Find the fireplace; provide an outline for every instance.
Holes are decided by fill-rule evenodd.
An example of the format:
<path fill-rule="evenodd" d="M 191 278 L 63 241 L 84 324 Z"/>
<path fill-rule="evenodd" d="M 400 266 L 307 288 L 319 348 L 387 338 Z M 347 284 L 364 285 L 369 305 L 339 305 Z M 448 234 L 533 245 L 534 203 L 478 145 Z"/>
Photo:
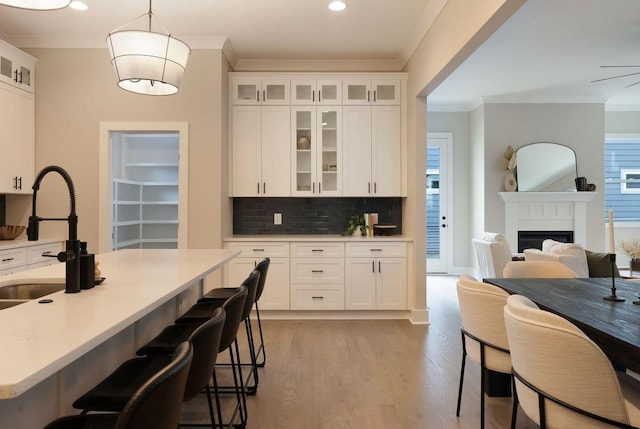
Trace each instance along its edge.
<path fill-rule="evenodd" d="M 542 242 L 546 239 L 552 239 L 559 242 L 570 243 L 574 241 L 574 236 L 573 231 L 518 231 L 518 253 L 522 253 L 526 249 L 534 248 L 538 249 L 542 249 Z"/>
<path fill-rule="evenodd" d="M 518 249 L 539 247 L 542 240 L 546 238 L 553 238 L 559 241 L 570 241 L 586 246 L 587 228 L 587 203 L 598 193 L 594 192 L 501 192 L 500 195 L 505 203 L 505 215 L 504 234 L 511 249 Z M 520 244 L 519 232 L 536 233 L 535 242 Z M 562 236 L 553 236 L 558 233 Z M 566 232 L 572 233 L 570 237 Z"/>

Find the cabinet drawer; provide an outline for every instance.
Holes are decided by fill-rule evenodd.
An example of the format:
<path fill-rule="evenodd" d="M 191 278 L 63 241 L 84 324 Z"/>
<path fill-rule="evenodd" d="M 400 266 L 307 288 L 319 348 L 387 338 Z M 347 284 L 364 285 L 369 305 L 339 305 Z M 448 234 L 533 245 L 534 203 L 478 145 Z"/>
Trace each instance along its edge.
<path fill-rule="evenodd" d="M 398 242 L 396 243 L 346 243 L 346 249 L 347 257 L 406 257 L 406 243 L 402 242 Z"/>
<path fill-rule="evenodd" d="M 27 252 L 26 248 L 19 248 L 15 249 L 0 251 L 0 270 L 3 270 L 16 267 L 25 266 L 27 263 Z"/>
<path fill-rule="evenodd" d="M 263 242 L 237 243 L 233 243 L 228 243 L 228 249 L 235 251 L 241 251 L 240 257 L 250 257 L 261 258 L 268 257 L 272 258 L 277 257 L 289 257 L 289 243 Z"/>
<path fill-rule="evenodd" d="M 291 243 L 291 257 L 344 257 L 344 243 L 318 243 L 310 242 L 308 243 Z"/>
<path fill-rule="evenodd" d="M 327 288 L 307 288 L 303 286 L 296 285 L 292 285 L 291 294 L 291 309 L 296 310 L 344 310 L 344 288 L 341 287 L 337 289 Z"/>
<path fill-rule="evenodd" d="M 45 263 L 51 264 L 58 261 L 56 259 L 51 257 L 52 256 L 56 256 L 62 249 L 62 243 L 48 243 L 50 244 L 45 244 L 33 246 L 27 248 L 27 263 L 31 265 L 32 264 L 38 264 Z M 45 256 L 47 255 L 52 255 L 50 256 Z"/>
<path fill-rule="evenodd" d="M 291 279 L 292 283 L 310 283 L 315 284 L 340 283 L 344 283 L 344 258 L 325 258 L 321 259 L 305 258 L 296 258 L 291 260 Z"/>

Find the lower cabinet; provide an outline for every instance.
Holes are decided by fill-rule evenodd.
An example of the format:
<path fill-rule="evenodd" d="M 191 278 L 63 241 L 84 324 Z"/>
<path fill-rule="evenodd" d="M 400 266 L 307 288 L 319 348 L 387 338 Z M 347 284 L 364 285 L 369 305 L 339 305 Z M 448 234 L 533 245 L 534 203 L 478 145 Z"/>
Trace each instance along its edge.
<path fill-rule="evenodd" d="M 228 248 L 232 250 L 243 252 L 225 267 L 225 285 L 229 287 L 239 286 L 259 261 L 266 257 L 270 257 L 270 263 L 264 290 L 259 301 L 259 309 L 264 310 L 286 310 L 290 309 L 289 300 L 289 243 L 273 243 L 258 242 L 254 243 L 229 243 Z"/>
<path fill-rule="evenodd" d="M 57 263 L 59 262 L 55 256 L 63 249 L 63 244 L 61 241 L 49 242 L 51 243 L 38 244 L 38 242 L 26 242 L 22 245 L 8 249 L 0 250 L 0 275 L 8 274 Z"/>
<path fill-rule="evenodd" d="M 302 243 L 291 243 L 291 310 L 344 310 L 344 243 Z"/>
<path fill-rule="evenodd" d="M 350 310 L 402 310 L 407 309 L 407 286 L 406 247 L 405 243 L 395 244 L 365 244 L 361 243 L 355 244 L 347 243 L 346 274 L 346 286 L 345 309 Z"/>
<path fill-rule="evenodd" d="M 281 242 L 227 242 L 226 246 L 230 249 L 243 252 L 225 267 L 225 284 L 229 286 L 239 285 L 261 259 L 268 256 L 271 260 L 268 276 L 260 303 L 260 310 L 407 310 L 407 278 L 406 241 L 386 242 L 363 240 L 351 243 L 342 241 L 330 242 L 305 242 L 301 241 Z"/>

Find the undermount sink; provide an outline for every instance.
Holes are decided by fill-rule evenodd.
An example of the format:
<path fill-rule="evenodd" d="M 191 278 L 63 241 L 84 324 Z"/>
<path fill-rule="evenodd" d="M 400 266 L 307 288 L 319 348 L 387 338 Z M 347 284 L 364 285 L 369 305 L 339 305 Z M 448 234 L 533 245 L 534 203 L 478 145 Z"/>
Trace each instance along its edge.
<path fill-rule="evenodd" d="M 65 289 L 65 283 L 23 283 L 25 284 L 7 285 L 9 286 L 0 287 L 0 300 L 25 300 L 37 299 L 42 297 Z M 0 301 L 0 308 L 5 308 L 10 307 L 9 303 L 4 304 Z"/>
<path fill-rule="evenodd" d="M 29 301 L 30 300 L 0 300 L 0 310 L 12 307 Z"/>

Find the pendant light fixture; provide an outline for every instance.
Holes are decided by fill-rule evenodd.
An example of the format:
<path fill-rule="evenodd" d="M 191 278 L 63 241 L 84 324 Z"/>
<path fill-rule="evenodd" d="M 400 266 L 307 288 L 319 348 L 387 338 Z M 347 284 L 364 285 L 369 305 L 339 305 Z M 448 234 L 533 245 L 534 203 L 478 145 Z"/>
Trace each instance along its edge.
<path fill-rule="evenodd" d="M 110 33 L 106 38 L 111 57 L 111 61 L 116 73 L 119 87 L 130 92 L 148 95 L 169 95 L 177 93 L 190 52 L 189 46 L 183 42 L 171 36 L 166 29 L 161 33 L 151 31 L 152 20 L 155 16 L 152 11 L 152 2 L 149 0 L 149 11 L 130 23 L 118 28 Z M 141 30 L 126 30 L 132 23 L 145 17 L 148 16 L 148 28 Z"/>
<path fill-rule="evenodd" d="M 67 7 L 71 2 L 71 0 L 0 0 L 0 5 L 4 5 L 13 7 L 18 8 L 34 10 L 50 10 L 61 9 Z"/>

